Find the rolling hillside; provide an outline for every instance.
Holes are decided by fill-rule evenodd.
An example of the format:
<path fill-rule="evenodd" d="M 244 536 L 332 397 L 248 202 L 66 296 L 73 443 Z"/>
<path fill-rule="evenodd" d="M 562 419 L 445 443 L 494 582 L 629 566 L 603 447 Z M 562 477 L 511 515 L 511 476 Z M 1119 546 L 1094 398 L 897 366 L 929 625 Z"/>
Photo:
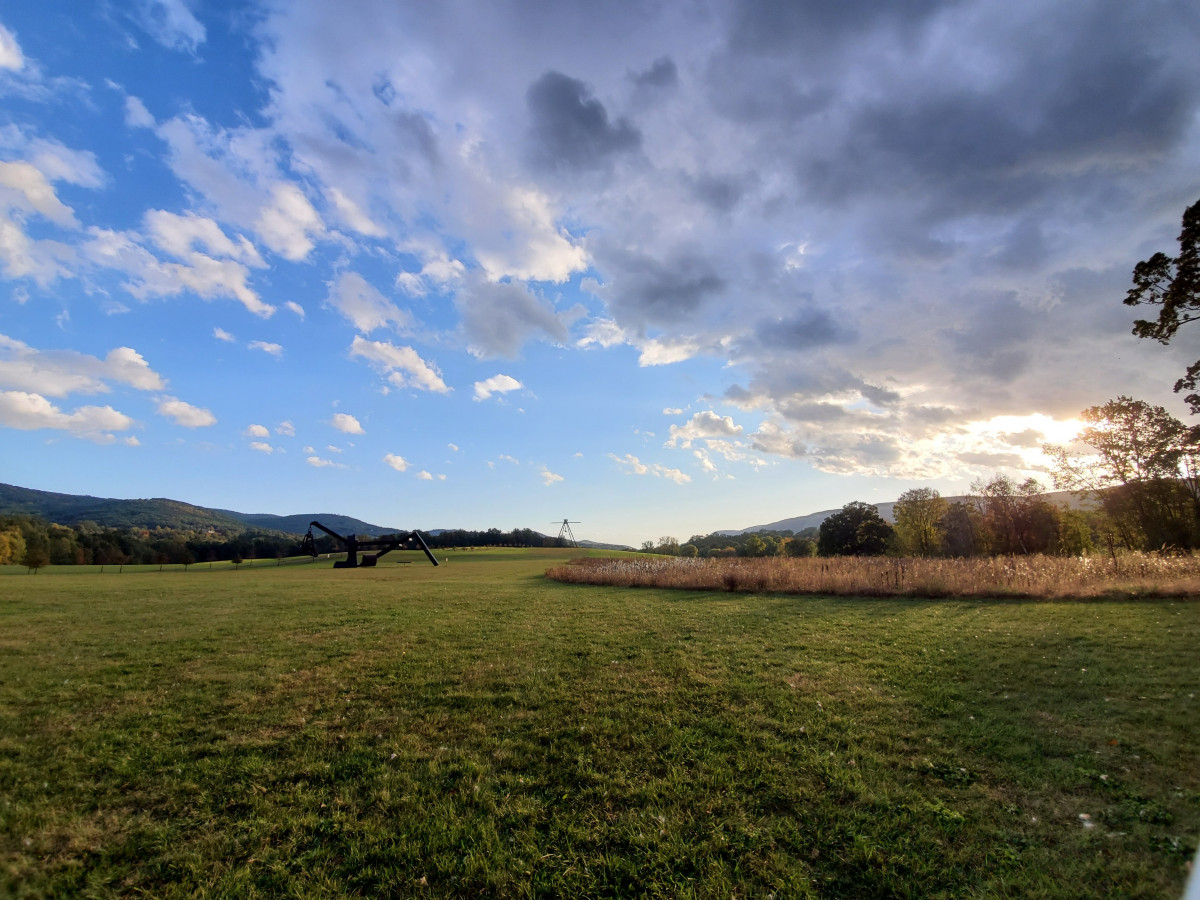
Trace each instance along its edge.
<path fill-rule="evenodd" d="M 102 528 L 167 528 L 202 532 L 211 530 L 224 534 L 234 534 L 249 530 L 275 531 L 291 534 L 304 534 L 311 520 L 316 519 L 338 532 L 377 535 L 396 531 L 400 529 L 374 525 L 351 517 L 325 513 L 301 514 L 286 516 L 267 514 L 249 514 L 228 510 L 212 509 L 165 498 L 137 499 L 120 499 L 58 493 L 0 484 L 0 514 L 32 515 L 62 525 L 74 525 L 84 522 L 93 522 Z"/>

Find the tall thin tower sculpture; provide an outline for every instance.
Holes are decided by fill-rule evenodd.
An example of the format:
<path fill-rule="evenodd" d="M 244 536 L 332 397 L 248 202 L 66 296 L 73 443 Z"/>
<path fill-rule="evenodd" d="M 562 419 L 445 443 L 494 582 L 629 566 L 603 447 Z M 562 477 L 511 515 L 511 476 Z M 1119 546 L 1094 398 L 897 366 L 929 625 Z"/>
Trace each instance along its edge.
<path fill-rule="evenodd" d="M 570 526 L 573 524 L 582 524 L 578 521 L 570 521 L 564 517 L 561 523 L 560 530 L 558 536 L 558 546 L 566 546 L 565 541 L 569 538 L 570 546 L 577 547 L 579 546 L 577 542 Z"/>

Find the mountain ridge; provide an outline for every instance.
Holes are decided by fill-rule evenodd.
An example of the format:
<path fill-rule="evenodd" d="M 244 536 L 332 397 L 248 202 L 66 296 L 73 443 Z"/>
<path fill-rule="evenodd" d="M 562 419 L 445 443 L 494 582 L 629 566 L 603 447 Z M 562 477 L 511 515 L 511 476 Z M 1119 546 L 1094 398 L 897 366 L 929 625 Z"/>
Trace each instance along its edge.
<path fill-rule="evenodd" d="M 149 528 L 162 527 L 203 532 L 212 531 L 233 534 L 249 530 L 261 530 L 300 535 L 307 531 L 309 522 L 316 518 L 340 533 L 354 533 L 374 536 L 396 532 L 402 529 L 375 525 L 353 517 L 329 513 L 298 514 L 283 516 L 264 513 L 241 513 L 237 511 L 206 507 L 166 498 L 121 499 L 51 492 L 0 483 L 0 514 L 33 515 L 61 525 L 76 525 L 87 521 L 106 528 Z"/>

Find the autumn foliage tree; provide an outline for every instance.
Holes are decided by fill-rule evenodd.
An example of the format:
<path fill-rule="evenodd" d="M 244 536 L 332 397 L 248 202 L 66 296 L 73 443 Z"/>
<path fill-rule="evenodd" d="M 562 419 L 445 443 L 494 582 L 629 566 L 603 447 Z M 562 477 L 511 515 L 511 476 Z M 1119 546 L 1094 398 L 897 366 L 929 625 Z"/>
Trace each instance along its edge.
<path fill-rule="evenodd" d="M 1055 487 L 1077 492 L 1100 503 L 1126 546 L 1148 549 L 1200 547 L 1197 525 L 1200 518 L 1200 479 L 1197 474 L 1200 451 L 1196 434 L 1162 407 L 1124 396 L 1084 410 L 1081 417 L 1087 424 L 1076 441 L 1093 449 L 1091 453 L 1079 453 L 1060 445 L 1048 445 L 1042 449 L 1054 462 L 1053 476 Z"/>
<path fill-rule="evenodd" d="M 991 543 L 989 550 L 994 554 L 1014 554 L 1051 553 L 1057 550 L 1059 531 L 1058 511 L 1042 495 L 1043 489 L 1036 479 L 1031 478 L 1019 483 L 1002 473 L 996 475 L 989 481 L 978 480 L 971 485 L 972 501 L 980 513 Z"/>
<path fill-rule="evenodd" d="M 894 505 L 893 511 L 896 547 L 899 551 L 905 554 L 924 557 L 936 555 L 941 552 L 942 542 L 945 531 L 942 520 L 949 508 L 947 501 L 933 488 L 924 487 L 912 489 L 901 494 Z"/>

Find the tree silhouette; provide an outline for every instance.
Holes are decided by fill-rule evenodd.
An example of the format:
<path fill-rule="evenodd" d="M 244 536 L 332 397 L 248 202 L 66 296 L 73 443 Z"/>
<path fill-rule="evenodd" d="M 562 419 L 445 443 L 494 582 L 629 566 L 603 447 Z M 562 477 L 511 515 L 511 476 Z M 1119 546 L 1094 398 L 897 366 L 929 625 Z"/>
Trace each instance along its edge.
<path fill-rule="evenodd" d="M 1165 345 L 1170 343 L 1181 325 L 1200 319 L 1200 199 L 1185 210 L 1182 219 L 1182 229 L 1178 239 L 1180 251 L 1178 256 L 1172 257 L 1160 252 L 1136 264 L 1133 273 L 1134 287 L 1129 290 L 1124 301 L 1125 305 L 1159 305 L 1160 309 L 1157 320 L 1136 320 L 1132 332 L 1139 337 L 1154 339 Z M 1185 398 L 1193 414 L 1200 413 L 1200 394 L 1197 389 L 1200 378 L 1200 360 L 1189 366 L 1184 377 L 1178 380 L 1173 388 L 1176 393 L 1186 390 L 1191 391 Z"/>

